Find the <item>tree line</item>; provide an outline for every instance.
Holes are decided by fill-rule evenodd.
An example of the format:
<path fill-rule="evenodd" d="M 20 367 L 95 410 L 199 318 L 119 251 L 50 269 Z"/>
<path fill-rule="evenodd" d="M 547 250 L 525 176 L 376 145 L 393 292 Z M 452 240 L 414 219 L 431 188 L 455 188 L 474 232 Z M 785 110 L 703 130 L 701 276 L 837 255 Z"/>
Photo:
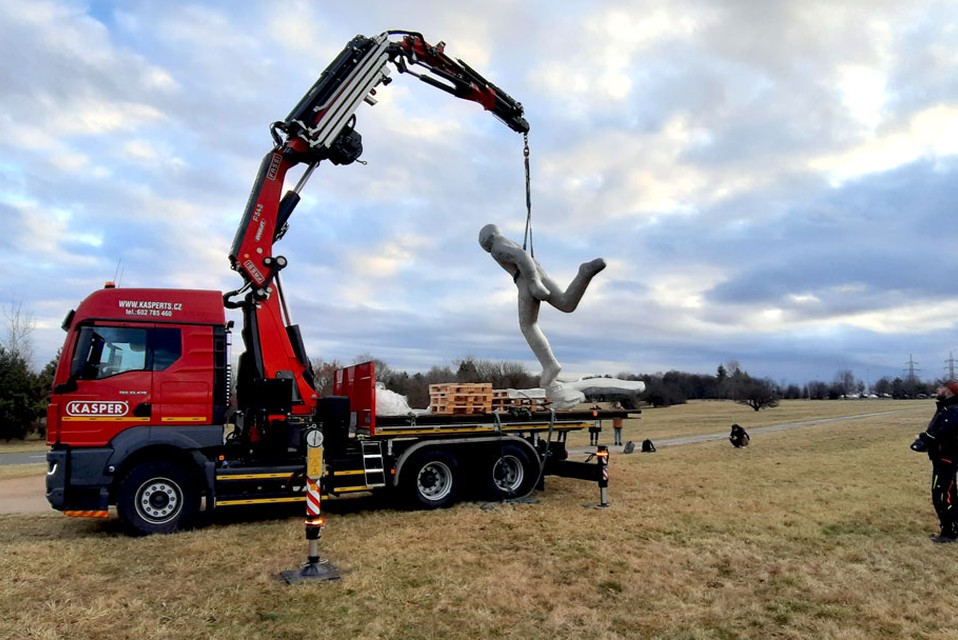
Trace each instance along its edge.
<path fill-rule="evenodd" d="M 43 422 L 57 362 L 53 361 L 38 372 L 31 371 L 27 361 L 18 353 L 0 345 L 0 438 L 7 440 L 16 439 L 24 439 L 30 432 L 38 432 L 43 435 Z"/>
<path fill-rule="evenodd" d="M 774 407 L 793 390 L 786 390 L 769 378 L 753 377 L 736 362 L 732 361 L 718 366 L 714 375 L 706 374 L 687 373 L 673 370 L 668 372 L 637 375 L 629 374 L 619 374 L 623 379 L 640 379 L 646 382 L 646 390 L 642 397 L 643 401 L 653 406 L 661 407 L 684 403 L 690 400 L 714 399 L 731 400 L 752 407 L 755 411 Z"/>
<path fill-rule="evenodd" d="M 43 430 L 43 422 L 59 354 L 39 371 L 34 371 L 30 364 L 33 354 L 32 334 L 35 329 L 35 319 L 23 311 L 20 304 L 12 304 L 3 310 L 4 334 L 0 344 L 0 440 L 22 439 L 32 432 Z"/>
<path fill-rule="evenodd" d="M 640 375 L 631 379 L 643 379 L 648 387 L 643 400 L 655 406 L 666 406 L 701 399 L 721 399 L 732 400 L 751 406 L 755 410 L 776 406 L 779 399 L 829 400 L 872 397 L 902 399 L 918 399 L 931 397 L 936 389 L 945 379 L 926 381 L 913 377 L 883 377 L 870 385 L 858 378 L 848 369 L 839 369 L 831 381 L 811 380 L 803 385 L 779 383 L 770 378 L 753 378 L 735 360 L 718 366 L 715 375 L 693 374 L 676 371 Z M 632 374 L 619 374 L 624 378 Z"/>

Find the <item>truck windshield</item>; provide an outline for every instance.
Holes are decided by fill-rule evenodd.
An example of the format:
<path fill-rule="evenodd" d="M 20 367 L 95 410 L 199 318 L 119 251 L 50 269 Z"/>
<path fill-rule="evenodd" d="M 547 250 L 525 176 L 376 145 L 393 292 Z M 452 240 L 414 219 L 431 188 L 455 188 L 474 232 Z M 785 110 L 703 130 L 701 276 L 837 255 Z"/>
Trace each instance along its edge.
<path fill-rule="evenodd" d="M 126 372 L 147 370 L 160 371 L 169 367 L 179 360 L 182 354 L 181 333 L 177 328 L 149 328 L 94 326 L 82 326 L 79 331 L 76 350 L 72 358 L 71 377 L 76 380 L 96 380 Z"/>
<path fill-rule="evenodd" d="M 129 371 L 146 370 L 147 363 L 148 329 L 142 328 L 87 326 L 81 328 L 76 351 L 72 360 L 71 375 L 76 379 L 101 379 Z"/>

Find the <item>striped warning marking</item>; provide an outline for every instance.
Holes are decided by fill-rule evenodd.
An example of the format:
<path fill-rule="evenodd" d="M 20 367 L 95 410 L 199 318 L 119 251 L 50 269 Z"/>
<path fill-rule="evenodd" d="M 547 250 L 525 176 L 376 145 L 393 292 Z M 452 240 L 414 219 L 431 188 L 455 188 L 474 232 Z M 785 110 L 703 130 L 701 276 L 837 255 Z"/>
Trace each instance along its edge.
<path fill-rule="evenodd" d="M 109 510 L 67 510 L 63 512 L 65 516 L 76 517 L 107 518 L 109 517 Z"/>
<path fill-rule="evenodd" d="M 320 514 L 321 502 L 319 485 L 311 478 L 307 478 L 306 504 L 307 508 L 307 516 L 317 516 Z"/>

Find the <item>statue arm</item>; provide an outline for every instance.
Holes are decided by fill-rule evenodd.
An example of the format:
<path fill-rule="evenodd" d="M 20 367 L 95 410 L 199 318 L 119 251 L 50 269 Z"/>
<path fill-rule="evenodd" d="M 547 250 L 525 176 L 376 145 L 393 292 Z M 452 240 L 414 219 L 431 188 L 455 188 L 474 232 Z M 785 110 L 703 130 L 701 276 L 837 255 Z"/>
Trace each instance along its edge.
<path fill-rule="evenodd" d="M 516 284 L 520 285 L 520 280 L 527 284 L 532 295 L 539 300 L 547 300 L 550 295 L 550 289 L 543 283 L 544 275 L 539 266 L 528 253 L 517 246 L 500 246 L 494 248 L 491 253 L 500 265 L 513 275 Z"/>

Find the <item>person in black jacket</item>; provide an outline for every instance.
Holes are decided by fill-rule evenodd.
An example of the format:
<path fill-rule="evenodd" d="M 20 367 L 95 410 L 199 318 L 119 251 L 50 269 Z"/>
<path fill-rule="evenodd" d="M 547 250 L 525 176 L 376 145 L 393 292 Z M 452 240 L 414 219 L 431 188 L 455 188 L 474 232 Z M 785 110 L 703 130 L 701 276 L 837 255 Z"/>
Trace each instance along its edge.
<path fill-rule="evenodd" d="M 747 447 L 750 441 L 750 437 L 743 427 L 737 424 L 732 424 L 729 439 L 733 446 L 736 448 Z"/>
<path fill-rule="evenodd" d="M 958 541 L 958 487 L 956 487 L 956 473 L 958 473 L 958 382 L 953 381 L 944 384 L 935 391 L 938 399 L 936 411 L 925 432 L 921 433 L 911 445 L 912 451 L 927 452 L 932 464 L 932 475 L 931 490 L 932 502 L 940 523 L 940 533 L 931 539 L 936 543 L 952 543 Z"/>

